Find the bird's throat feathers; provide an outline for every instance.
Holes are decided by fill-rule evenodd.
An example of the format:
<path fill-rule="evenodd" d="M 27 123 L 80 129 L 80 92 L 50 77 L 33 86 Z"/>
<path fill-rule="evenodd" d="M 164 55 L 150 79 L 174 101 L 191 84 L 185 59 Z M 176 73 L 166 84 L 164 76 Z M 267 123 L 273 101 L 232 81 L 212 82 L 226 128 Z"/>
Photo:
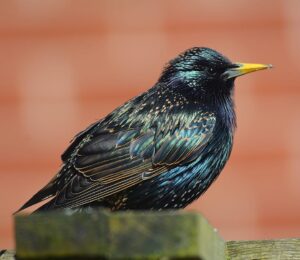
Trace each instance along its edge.
<path fill-rule="evenodd" d="M 223 124 L 228 128 L 231 133 L 233 133 L 236 127 L 236 116 L 234 108 L 234 101 L 232 97 L 232 93 L 231 95 L 227 96 L 222 95 L 216 98 L 215 105 L 217 109 L 217 113 L 218 113 L 220 118 L 221 118 Z"/>

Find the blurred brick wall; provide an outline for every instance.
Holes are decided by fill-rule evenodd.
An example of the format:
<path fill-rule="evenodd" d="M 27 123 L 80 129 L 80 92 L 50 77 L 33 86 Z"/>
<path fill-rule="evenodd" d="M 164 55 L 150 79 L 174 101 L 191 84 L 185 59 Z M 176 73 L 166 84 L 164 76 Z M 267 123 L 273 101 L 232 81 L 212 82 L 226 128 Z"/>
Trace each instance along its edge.
<path fill-rule="evenodd" d="M 238 127 L 232 157 L 218 180 L 201 199 L 188 208 L 203 212 L 226 239 L 252 239 L 300 236 L 299 182 L 300 130 L 299 48 L 300 44 L 299 14 L 300 2 L 296 0 L 277 1 L 273 0 L 254 0 L 250 2 L 241 0 L 213 1 L 151 1 L 137 0 L 115 1 L 13 0 L 0 2 L 0 112 L 1 124 L 0 131 L 1 141 L 0 174 L 0 248 L 13 247 L 12 213 L 55 174 L 60 164 L 60 155 L 74 135 L 92 122 L 104 116 L 114 108 L 153 85 L 166 61 L 185 49 L 195 46 L 207 46 L 217 49 L 235 61 L 275 64 L 275 70 L 256 73 L 236 80 L 236 100 Z"/>

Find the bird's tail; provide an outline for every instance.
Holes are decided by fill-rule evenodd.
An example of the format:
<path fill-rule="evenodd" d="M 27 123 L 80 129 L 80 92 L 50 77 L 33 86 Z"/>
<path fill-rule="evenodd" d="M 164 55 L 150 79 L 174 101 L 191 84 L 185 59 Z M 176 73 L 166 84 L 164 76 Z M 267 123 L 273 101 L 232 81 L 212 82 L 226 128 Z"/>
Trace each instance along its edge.
<path fill-rule="evenodd" d="M 53 207 L 55 198 L 54 198 L 52 199 L 41 206 L 32 213 L 34 213 L 47 211 L 56 209 L 58 209 Z"/>
<path fill-rule="evenodd" d="M 26 203 L 15 212 L 12 214 L 15 214 L 35 204 L 45 200 L 55 195 L 56 193 L 56 189 L 54 183 L 53 183 L 50 181 L 47 185 L 30 198 Z M 44 204 L 47 205 L 48 203 Z M 44 206 L 43 204 L 42 208 Z"/>

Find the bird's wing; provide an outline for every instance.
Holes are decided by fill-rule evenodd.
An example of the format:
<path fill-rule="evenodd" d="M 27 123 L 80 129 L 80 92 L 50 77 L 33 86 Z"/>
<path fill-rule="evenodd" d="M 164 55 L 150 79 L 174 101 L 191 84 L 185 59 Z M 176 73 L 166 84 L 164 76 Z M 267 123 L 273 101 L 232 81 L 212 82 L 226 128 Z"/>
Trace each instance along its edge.
<path fill-rule="evenodd" d="M 19 209 L 19 211 L 24 209 L 49 197 L 54 197 L 51 202 L 51 207 L 55 208 L 72 207 L 81 206 L 117 193 L 141 182 L 154 177 L 174 167 L 188 163 L 200 156 L 202 150 L 206 145 L 210 138 L 215 126 L 216 119 L 214 115 L 210 114 L 208 115 L 202 114 L 189 121 L 189 123 L 178 127 L 178 119 L 173 126 L 171 122 L 166 122 L 160 127 L 150 127 L 146 130 L 138 127 L 123 129 L 101 127 L 101 121 L 95 124 L 77 136 L 63 155 L 64 166 L 59 174 Z"/>
<path fill-rule="evenodd" d="M 54 202 L 56 207 L 77 207 L 98 200 L 126 189 L 148 179 L 167 171 L 169 169 L 189 162 L 199 157 L 202 150 L 209 140 L 214 128 L 216 119 L 213 115 L 201 117 L 191 121 L 189 125 L 171 132 L 165 133 L 154 128 L 151 128 L 146 131 L 139 129 L 130 129 L 118 131 L 110 129 L 106 132 L 101 129 L 95 133 L 93 138 L 79 149 L 72 170 L 76 172 L 73 177 L 57 195 Z"/>

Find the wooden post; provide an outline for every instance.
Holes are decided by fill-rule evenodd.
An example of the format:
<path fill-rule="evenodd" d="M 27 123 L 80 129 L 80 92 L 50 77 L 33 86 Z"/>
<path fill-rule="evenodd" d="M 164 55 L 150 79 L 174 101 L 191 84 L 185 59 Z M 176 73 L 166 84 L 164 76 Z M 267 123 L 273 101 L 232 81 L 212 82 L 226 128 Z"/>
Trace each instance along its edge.
<path fill-rule="evenodd" d="M 231 241 L 225 242 L 203 216 L 197 213 L 177 211 L 151 212 L 131 211 L 111 213 L 101 210 L 84 213 L 71 214 L 66 211 L 49 212 L 31 215 L 19 215 L 15 217 L 16 235 L 16 252 L 18 259 L 74 259 L 84 259 L 88 258 L 99 259 L 199 259 L 205 260 L 242 259 L 300 259 L 300 239 L 288 239 L 253 241 Z M 0 259 L 14 259 L 12 253 L 8 254 L 3 253 Z"/>
<path fill-rule="evenodd" d="M 28 258 L 67 257 L 71 258 L 78 257 L 100 257 L 110 259 L 120 258 L 133 259 L 161 259 L 161 257 L 183 259 L 224 259 L 225 255 L 225 244 L 216 232 L 200 214 L 177 211 L 173 212 L 125 212 L 109 213 L 105 211 L 95 211 L 88 213 L 77 213 L 70 215 L 63 212 L 55 212 L 16 217 L 16 252 L 18 257 L 23 258 Z"/>

